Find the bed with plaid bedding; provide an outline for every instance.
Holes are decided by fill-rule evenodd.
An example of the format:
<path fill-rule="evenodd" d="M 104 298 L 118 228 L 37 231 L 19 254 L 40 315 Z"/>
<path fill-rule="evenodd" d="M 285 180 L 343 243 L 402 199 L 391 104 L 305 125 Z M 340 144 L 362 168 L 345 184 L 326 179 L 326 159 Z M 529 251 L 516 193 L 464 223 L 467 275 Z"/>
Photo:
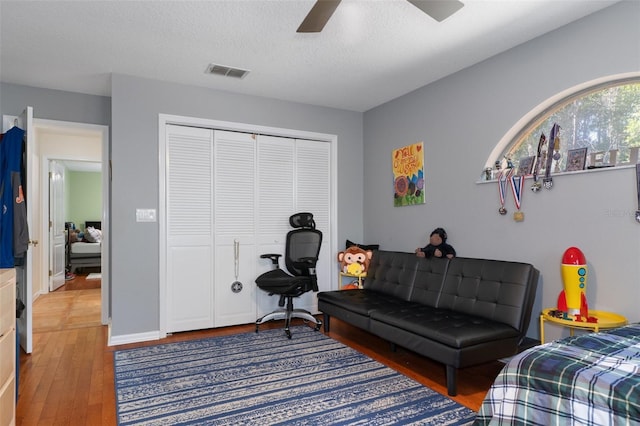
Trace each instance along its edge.
<path fill-rule="evenodd" d="M 495 380 L 480 408 L 474 425 L 636 425 L 640 424 L 640 323 L 596 333 L 591 333 L 567 338 L 532 348 L 511 359 Z"/>

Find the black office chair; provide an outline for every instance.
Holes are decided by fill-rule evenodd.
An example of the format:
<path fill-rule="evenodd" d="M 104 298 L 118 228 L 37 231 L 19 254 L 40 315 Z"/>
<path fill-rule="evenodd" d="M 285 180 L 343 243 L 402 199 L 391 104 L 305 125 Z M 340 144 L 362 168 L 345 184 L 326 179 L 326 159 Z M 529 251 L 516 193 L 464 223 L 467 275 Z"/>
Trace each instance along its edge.
<path fill-rule="evenodd" d="M 290 323 L 292 318 L 300 318 L 315 325 L 315 330 L 319 330 L 322 323 L 306 310 L 293 308 L 293 299 L 309 291 L 318 292 L 317 278 L 315 268 L 318 260 L 322 239 L 322 231 L 316 230 L 312 213 L 296 213 L 289 218 L 289 223 L 294 229 L 288 232 L 286 239 L 286 245 L 285 262 L 288 273 L 278 267 L 281 254 L 264 254 L 259 257 L 271 259 L 275 269 L 264 273 L 255 280 L 258 287 L 272 295 L 279 295 L 279 309 L 260 318 L 256 322 L 256 332 L 258 332 L 259 325 L 268 321 L 285 319 L 285 333 L 291 340 Z"/>

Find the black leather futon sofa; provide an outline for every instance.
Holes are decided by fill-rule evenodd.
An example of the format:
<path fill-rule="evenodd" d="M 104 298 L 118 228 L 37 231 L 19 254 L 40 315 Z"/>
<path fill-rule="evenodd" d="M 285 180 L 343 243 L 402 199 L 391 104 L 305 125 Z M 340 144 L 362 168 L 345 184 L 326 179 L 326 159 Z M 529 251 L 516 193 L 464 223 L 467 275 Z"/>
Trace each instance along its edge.
<path fill-rule="evenodd" d="M 318 308 L 324 315 L 324 330 L 328 333 L 332 316 L 367 331 L 388 341 L 446 365 L 446 378 L 448 395 L 457 395 L 457 369 L 479 364 L 516 354 L 520 343 L 524 338 L 529 324 L 540 272 L 530 264 L 506 261 L 456 257 L 452 259 L 419 258 L 413 253 L 382 251 L 375 251 L 363 284 L 363 289 L 318 292 Z"/>

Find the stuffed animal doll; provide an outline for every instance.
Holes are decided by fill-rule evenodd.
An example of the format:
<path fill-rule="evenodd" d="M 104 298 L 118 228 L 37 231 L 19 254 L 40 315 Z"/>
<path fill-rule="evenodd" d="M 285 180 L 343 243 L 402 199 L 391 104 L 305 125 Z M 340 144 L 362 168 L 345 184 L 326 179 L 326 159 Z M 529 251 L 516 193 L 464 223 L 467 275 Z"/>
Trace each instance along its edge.
<path fill-rule="evenodd" d="M 359 276 L 365 275 L 367 271 L 373 254 L 373 250 L 365 250 L 356 246 L 352 246 L 338 253 L 337 259 L 341 264 L 341 271 L 350 275 Z"/>

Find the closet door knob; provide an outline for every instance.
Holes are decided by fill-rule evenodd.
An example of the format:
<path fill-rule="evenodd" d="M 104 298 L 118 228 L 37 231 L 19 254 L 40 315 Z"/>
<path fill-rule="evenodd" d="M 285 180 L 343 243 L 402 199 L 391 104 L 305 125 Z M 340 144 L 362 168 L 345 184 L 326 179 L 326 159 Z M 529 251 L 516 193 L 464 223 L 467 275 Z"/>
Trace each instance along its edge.
<path fill-rule="evenodd" d="M 36 246 L 38 245 L 38 240 L 29 240 L 29 242 L 27 242 L 31 245 Z"/>

